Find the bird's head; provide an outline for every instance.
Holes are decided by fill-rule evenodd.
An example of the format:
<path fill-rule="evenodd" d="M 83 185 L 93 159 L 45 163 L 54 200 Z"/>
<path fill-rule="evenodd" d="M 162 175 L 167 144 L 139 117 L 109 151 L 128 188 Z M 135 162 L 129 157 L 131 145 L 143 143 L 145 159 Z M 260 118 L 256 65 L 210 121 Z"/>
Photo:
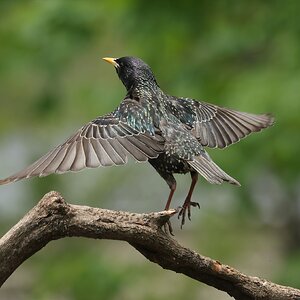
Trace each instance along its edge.
<path fill-rule="evenodd" d="M 106 57 L 104 60 L 112 64 L 115 68 L 118 75 L 120 79 L 123 83 L 127 90 L 127 91 L 137 84 L 140 83 L 147 85 L 157 86 L 157 83 L 153 73 L 150 67 L 144 62 L 141 59 L 133 57 L 110 58 Z"/>

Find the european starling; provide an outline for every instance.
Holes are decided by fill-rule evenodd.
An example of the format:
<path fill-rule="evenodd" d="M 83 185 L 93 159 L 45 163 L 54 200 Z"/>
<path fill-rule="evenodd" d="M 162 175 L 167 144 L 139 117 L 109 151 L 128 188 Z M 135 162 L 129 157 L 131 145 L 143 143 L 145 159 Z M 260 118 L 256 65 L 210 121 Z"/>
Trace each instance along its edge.
<path fill-rule="evenodd" d="M 224 148 L 238 141 L 253 132 L 257 132 L 273 124 L 273 118 L 267 114 L 259 115 L 236 111 L 193 99 L 176 97 L 165 94 L 160 88 L 149 66 L 140 59 L 132 57 L 123 57 L 121 58 L 103 58 L 108 62 L 113 64 L 119 77 L 126 88 L 127 94 L 120 104 L 113 112 L 95 119 L 82 127 L 62 144 L 58 146 L 31 165 L 23 170 L 5 179 L 1 180 L 0 184 L 4 184 L 35 176 L 43 177 L 53 173 L 62 173 L 103 166 L 122 165 L 127 163 L 128 157 L 132 157 L 139 162 L 148 161 L 168 184 L 170 189 L 170 193 L 165 208 L 169 209 L 173 194 L 176 188 L 176 182 L 173 173 L 190 173 L 192 180 L 190 188 L 179 214 L 181 218 L 181 227 L 185 222 L 186 211 L 190 220 L 191 215 L 190 208 L 199 204 L 190 201 L 199 173 L 210 183 L 219 184 L 226 182 L 236 185 L 240 185 L 238 181 L 231 177 L 213 162 L 203 147 L 218 148 Z"/>

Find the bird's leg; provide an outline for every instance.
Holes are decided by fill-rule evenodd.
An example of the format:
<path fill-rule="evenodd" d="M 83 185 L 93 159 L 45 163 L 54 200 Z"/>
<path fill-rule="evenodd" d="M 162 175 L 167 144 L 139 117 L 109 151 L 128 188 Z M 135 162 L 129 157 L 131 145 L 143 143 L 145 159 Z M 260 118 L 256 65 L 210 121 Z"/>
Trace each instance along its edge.
<path fill-rule="evenodd" d="M 169 210 L 171 201 L 174 193 L 176 189 L 176 182 L 174 182 L 168 186 L 170 186 L 170 191 L 167 202 L 165 208 L 165 210 Z"/>
<path fill-rule="evenodd" d="M 176 182 L 175 180 L 171 182 L 173 183 L 169 183 L 170 191 L 167 202 L 165 208 L 165 210 L 169 210 L 171 201 L 174 193 L 176 189 Z M 173 231 L 170 220 L 168 220 L 164 225 L 164 229 L 165 233 L 169 233 L 168 232 L 172 235 L 173 235 Z"/>
<path fill-rule="evenodd" d="M 178 218 L 182 217 L 181 218 L 181 229 L 185 223 L 186 210 L 188 210 L 188 219 L 191 220 L 191 206 L 200 208 L 200 207 L 199 203 L 195 202 L 192 202 L 191 199 L 194 189 L 198 179 L 198 173 L 193 171 L 192 170 L 191 175 L 192 180 L 188 194 L 180 211 L 178 215 Z"/>

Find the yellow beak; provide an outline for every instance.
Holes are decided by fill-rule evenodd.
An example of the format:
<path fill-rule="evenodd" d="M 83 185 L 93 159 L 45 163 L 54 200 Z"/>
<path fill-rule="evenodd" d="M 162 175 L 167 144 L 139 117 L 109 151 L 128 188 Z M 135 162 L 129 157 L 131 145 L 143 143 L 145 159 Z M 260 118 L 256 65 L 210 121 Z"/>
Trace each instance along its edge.
<path fill-rule="evenodd" d="M 118 67 L 119 66 L 117 62 L 114 60 L 118 59 L 116 58 L 105 57 L 103 58 L 102 59 L 111 64 L 115 66 L 116 67 Z"/>

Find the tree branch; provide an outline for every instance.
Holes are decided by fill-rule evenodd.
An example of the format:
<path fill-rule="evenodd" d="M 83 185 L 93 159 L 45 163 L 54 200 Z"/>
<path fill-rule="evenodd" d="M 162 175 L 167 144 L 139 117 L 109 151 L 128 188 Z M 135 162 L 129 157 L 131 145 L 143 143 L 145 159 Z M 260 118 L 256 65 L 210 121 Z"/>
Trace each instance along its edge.
<path fill-rule="evenodd" d="M 172 210 L 146 214 L 140 214 L 109 210 L 68 204 L 58 192 L 50 192 L 7 233 L 0 240 L 0 287 L 9 277 L 24 261 L 42 248 L 51 241 L 69 236 L 76 236 L 100 239 L 125 240 L 148 259 L 166 269 L 181 273 L 226 292 L 236 299 L 254 299 L 258 300 L 263 299 L 281 300 L 286 299 L 300 299 L 300 290 L 279 285 L 257 277 L 247 276 L 232 268 L 219 262 L 199 254 L 178 244 L 174 239 L 164 233 L 161 228 L 176 211 Z"/>

